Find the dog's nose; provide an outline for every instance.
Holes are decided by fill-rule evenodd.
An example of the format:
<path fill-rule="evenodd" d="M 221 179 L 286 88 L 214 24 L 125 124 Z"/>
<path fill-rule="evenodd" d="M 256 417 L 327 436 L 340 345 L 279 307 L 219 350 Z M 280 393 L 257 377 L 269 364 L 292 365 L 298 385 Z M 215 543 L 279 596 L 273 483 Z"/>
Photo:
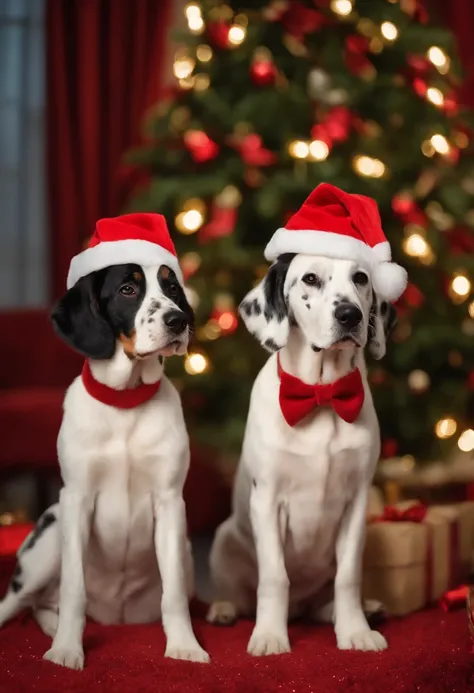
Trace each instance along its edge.
<path fill-rule="evenodd" d="M 344 328 L 351 329 L 357 326 L 362 321 L 362 313 L 358 306 L 349 302 L 342 302 L 335 308 L 335 318 Z"/>
<path fill-rule="evenodd" d="M 171 332 L 177 335 L 184 331 L 188 323 L 188 319 L 184 312 L 177 310 L 172 310 L 164 315 L 163 321 L 168 328 Z"/>

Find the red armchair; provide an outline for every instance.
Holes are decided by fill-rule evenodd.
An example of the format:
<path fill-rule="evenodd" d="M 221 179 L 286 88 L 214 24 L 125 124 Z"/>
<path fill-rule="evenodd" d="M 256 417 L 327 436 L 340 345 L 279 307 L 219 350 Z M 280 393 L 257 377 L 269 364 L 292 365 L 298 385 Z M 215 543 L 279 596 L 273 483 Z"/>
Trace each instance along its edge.
<path fill-rule="evenodd" d="M 0 313 L 1 354 L 0 361 L 0 472 L 45 468 L 55 469 L 57 465 L 56 440 L 61 420 L 63 399 L 66 388 L 81 369 L 82 358 L 70 350 L 55 334 L 47 310 L 25 310 Z"/>

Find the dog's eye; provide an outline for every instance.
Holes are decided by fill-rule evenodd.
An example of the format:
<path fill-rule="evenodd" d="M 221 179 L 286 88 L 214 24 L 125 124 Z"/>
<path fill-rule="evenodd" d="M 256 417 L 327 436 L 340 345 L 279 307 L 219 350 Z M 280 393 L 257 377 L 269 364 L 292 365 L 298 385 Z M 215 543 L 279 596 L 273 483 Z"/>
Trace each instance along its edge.
<path fill-rule="evenodd" d="M 175 283 L 171 283 L 169 286 L 169 292 L 171 296 L 176 296 L 178 293 L 178 285 Z"/>
<path fill-rule="evenodd" d="M 134 286 L 130 284 L 124 284 L 120 289 L 120 293 L 125 296 L 130 297 L 132 297 L 136 295 L 136 291 Z"/>
<path fill-rule="evenodd" d="M 316 274 L 312 273 L 308 273 L 303 276 L 303 280 L 306 284 L 311 286 L 315 286 L 319 289 L 322 285 L 322 281 Z"/>
<path fill-rule="evenodd" d="M 362 286 L 364 286 L 368 284 L 368 277 L 366 273 L 361 271 L 356 271 L 352 278 L 352 279 L 355 285 L 356 284 Z"/>

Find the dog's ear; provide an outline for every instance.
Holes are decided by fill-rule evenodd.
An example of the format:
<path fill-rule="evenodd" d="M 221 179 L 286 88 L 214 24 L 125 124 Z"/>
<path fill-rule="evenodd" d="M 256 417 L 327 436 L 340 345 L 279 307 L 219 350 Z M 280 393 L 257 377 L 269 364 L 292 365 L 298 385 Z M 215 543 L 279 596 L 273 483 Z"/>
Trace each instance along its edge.
<path fill-rule="evenodd" d="M 284 285 L 289 266 L 295 255 L 289 253 L 283 255 L 271 266 L 262 282 L 249 292 L 239 306 L 239 312 L 249 332 L 257 338 L 265 349 L 271 352 L 277 351 L 284 347 L 287 342 L 290 328 L 287 302 L 284 296 Z"/>
<path fill-rule="evenodd" d="M 388 338 L 396 323 L 396 310 L 392 303 L 379 299 L 373 290 L 372 303 L 369 319 L 368 336 L 368 345 L 370 353 L 376 360 L 380 360 L 385 355 Z"/>
<path fill-rule="evenodd" d="M 93 273 L 82 278 L 57 302 L 51 313 L 51 318 L 56 331 L 61 338 L 74 349 L 88 358 L 99 359 L 110 359 L 115 352 L 116 342 L 111 326 L 101 313 L 96 296 L 96 278 Z"/>

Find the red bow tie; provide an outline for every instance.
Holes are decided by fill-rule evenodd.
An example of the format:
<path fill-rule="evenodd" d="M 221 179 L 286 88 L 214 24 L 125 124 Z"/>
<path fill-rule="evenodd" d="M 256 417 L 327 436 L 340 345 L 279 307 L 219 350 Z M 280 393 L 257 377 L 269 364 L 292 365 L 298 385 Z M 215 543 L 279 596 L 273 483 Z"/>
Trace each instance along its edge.
<path fill-rule="evenodd" d="M 279 402 L 282 413 L 289 426 L 294 426 L 317 407 L 330 406 L 340 418 L 349 423 L 353 423 L 358 418 L 364 402 L 364 388 L 360 372 L 357 368 L 338 380 L 330 384 L 309 385 L 283 370 L 278 356 L 278 372 L 280 379 Z"/>

